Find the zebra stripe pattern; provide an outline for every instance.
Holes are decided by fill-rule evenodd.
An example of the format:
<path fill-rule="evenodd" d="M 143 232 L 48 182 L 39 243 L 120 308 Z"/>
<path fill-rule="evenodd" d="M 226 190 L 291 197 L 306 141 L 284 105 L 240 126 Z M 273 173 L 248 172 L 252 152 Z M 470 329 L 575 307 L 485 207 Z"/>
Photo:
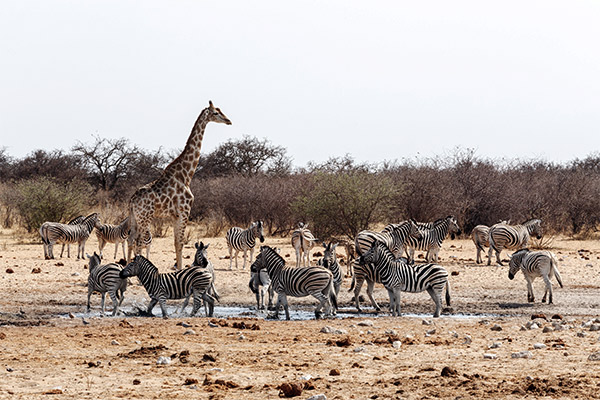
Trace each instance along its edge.
<path fill-rule="evenodd" d="M 299 228 L 293 231 L 291 239 L 292 246 L 295 250 L 296 254 L 296 265 L 298 268 L 302 262 L 302 266 L 310 266 L 310 251 L 314 245 L 317 240 L 312 233 L 308 228 L 308 224 L 306 225 L 301 222 L 299 224 Z"/>
<path fill-rule="evenodd" d="M 476 263 L 479 264 L 483 262 L 481 255 L 481 252 L 485 252 L 484 247 L 489 247 L 489 232 L 490 228 L 485 225 L 478 225 L 473 228 L 471 236 L 477 250 Z"/>
<path fill-rule="evenodd" d="M 450 232 L 453 239 L 455 234 L 459 235 L 461 231 L 454 216 L 449 216 L 434 222 L 432 228 L 423 228 L 419 229 L 422 237 L 419 239 L 412 237 L 407 238 L 408 246 L 408 256 L 409 262 L 414 263 L 414 250 L 427 251 L 426 258 L 427 262 L 437 261 L 439 252 L 443 241 Z"/>
<path fill-rule="evenodd" d="M 81 223 L 84 219 L 83 215 L 79 215 L 68 222 L 67 225 L 76 225 Z M 61 252 L 60 256 L 62 259 L 64 253 L 65 245 L 66 245 L 68 257 L 70 258 L 70 244 L 66 244 L 63 243 L 61 247 Z"/>
<path fill-rule="evenodd" d="M 114 243 L 115 247 L 114 258 L 116 259 L 119 244 L 122 244 L 123 258 L 126 258 L 125 244 L 129 235 L 130 226 L 129 221 L 129 217 L 126 217 L 119 225 L 103 224 L 98 224 L 95 231 L 98 241 L 100 256 L 102 258 L 103 249 L 107 243 Z"/>
<path fill-rule="evenodd" d="M 260 270 L 266 269 L 271 281 L 272 288 L 278 295 L 276 308 L 274 317 L 278 318 L 280 306 L 283 304 L 287 320 L 290 320 L 289 308 L 286 296 L 303 297 L 310 295 L 319 300 L 319 304 L 315 310 L 315 315 L 317 319 L 321 317 L 321 311 L 324 307 L 327 315 L 332 313 L 332 306 L 337 308 L 337 300 L 333 286 L 333 278 L 332 274 L 329 270 L 319 267 L 304 267 L 292 268 L 286 267 L 284 259 L 273 249 L 267 246 L 261 246 L 259 254 L 257 258 L 257 268 Z"/>
<path fill-rule="evenodd" d="M 98 222 L 99 217 L 97 213 L 93 213 L 84 218 L 82 222 L 78 224 L 72 225 L 50 222 L 45 222 L 40 228 L 40 235 L 42 239 L 44 247 L 44 255 L 45 259 L 54 259 L 53 246 L 58 243 L 65 244 L 78 243 L 78 248 L 77 259 L 84 258 L 85 250 L 85 244 L 91 232 Z"/>
<path fill-rule="evenodd" d="M 558 261 L 553 253 L 546 251 L 531 251 L 528 249 L 520 249 L 511 256 L 509 264 L 509 272 L 508 277 L 512 280 L 518 271 L 522 271 L 527 282 L 528 296 L 527 294 L 528 302 L 534 302 L 534 296 L 532 282 L 537 277 L 542 277 L 546 287 L 542 301 L 544 303 L 549 292 L 549 297 L 548 304 L 553 304 L 553 293 L 551 279 L 554 275 L 561 288 L 563 287 L 562 279 L 558 269 Z"/>
<path fill-rule="evenodd" d="M 337 260 L 336 248 L 338 245 L 337 243 L 333 244 L 333 243 L 326 244 L 324 241 L 323 245 L 324 249 L 323 253 L 323 257 L 318 261 L 318 265 L 328 269 L 332 273 L 333 279 L 333 285 L 336 297 L 337 298 L 341 287 L 342 281 L 342 275 L 340 266 Z M 333 314 L 335 315 L 338 307 L 334 307 Z"/>
<path fill-rule="evenodd" d="M 416 224 L 412 219 L 398 224 L 389 224 L 380 232 L 365 230 L 358 233 L 355 239 L 355 245 L 356 253 L 360 256 L 370 249 L 370 248 L 375 241 L 379 241 L 383 243 L 397 256 L 401 255 L 409 237 L 413 237 L 416 238 L 422 236 Z"/>
<path fill-rule="evenodd" d="M 256 240 L 256 237 L 259 237 L 260 242 L 264 243 L 263 229 L 263 225 L 262 221 L 257 221 L 252 223 L 248 229 L 244 230 L 238 227 L 233 227 L 229 229 L 226 235 L 226 239 L 229 251 L 230 263 L 229 269 L 231 270 L 233 261 L 232 254 L 233 250 L 235 250 L 235 262 L 236 270 L 238 267 L 237 258 L 239 251 L 243 251 L 243 265 L 242 269 L 245 269 L 247 251 L 250 250 L 250 259 L 252 259 Z"/>
<path fill-rule="evenodd" d="M 116 315 L 121 304 L 124 298 L 124 293 L 127 288 L 127 279 L 121 279 L 120 274 L 122 267 L 118 264 L 112 263 L 104 265 L 100 265 L 101 257 L 94 252 L 92 256 L 88 256 L 89 262 L 88 266 L 89 270 L 88 283 L 87 312 L 90 313 L 90 299 L 93 292 L 99 292 L 101 295 L 101 303 L 102 315 L 104 315 L 105 309 L 105 294 L 108 293 L 113 303 L 113 309 L 112 316 Z"/>
<path fill-rule="evenodd" d="M 491 265 L 492 252 L 496 251 L 496 260 L 499 265 L 503 265 L 500 258 L 500 254 L 503 249 L 517 249 L 526 248 L 532 235 L 540 239 L 542 235 L 541 219 L 533 219 L 519 225 L 512 225 L 500 223 L 491 227 L 489 233 L 489 244 L 488 261 L 487 265 Z"/>
<path fill-rule="evenodd" d="M 359 258 L 360 264 L 372 263 L 379 272 L 383 284 L 386 288 L 388 292 L 390 300 L 390 308 L 393 316 L 400 316 L 400 295 L 401 291 L 416 293 L 421 292 L 426 290 L 434 301 L 436 307 L 433 317 L 439 317 L 442 309 L 442 295 L 444 287 L 446 288 L 446 304 L 450 306 L 450 291 L 447 271 L 441 266 L 434 264 L 409 265 L 396 260 L 392 252 L 382 242 L 375 242 L 369 251 Z"/>
<path fill-rule="evenodd" d="M 203 242 L 195 243 L 196 252 L 191 266 L 203 269 L 207 271 L 211 274 L 212 278 L 211 284 L 208 288 L 206 293 L 211 296 L 218 301 L 220 298 L 215 286 L 215 276 L 214 267 L 212 263 L 207 256 L 207 250 L 210 244 L 206 244 L 206 246 Z M 192 293 L 190 292 L 186 298 L 179 312 L 183 312 L 187 306 Z M 203 297 L 205 309 L 205 313 L 208 315 L 209 311 L 207 307 L 207 300 L 205 294 L 203 294 Z"/>
<path fill-rule="evenodd" d="M 212 281 L 212 277 L 210 273 L 202 268 L 190 267 L 179 271 L 168 273 L 159 273 L 157 268 L 148 260 L 141 255 L 137 255 L 132 262 L 127 265 L 120 273 L 120 278 L 127 278 L 133 276 L 137 276 L 146 290 L 151 299 L 147 310 L 147 314 L 152 315 L 152 310 L 158 301 L 162 312 L 163 318 L 168 318 L 166 303 L 166 299 L 181 299 L 187 297 L 190 292 L 192 293 L 194 298 L 193 309 L 190 316 L 193 316 L 201 306 L 203 294 L 205 294 L 209 307 L 209 316 L 212 316 L 214 308 L 214 299 L 209 295 L 205 293 L 209 287 Z"/>
<path fill-rule="evenodd" d="M 265 292 L 266 290 L 268 293 L 268 309 L 273 310 L 273 303 L 274 291 L 268 274 L 265 269 L 259 270 L 258 264 L 260 260 L 256 259 L 252 264 L 250 269 L 251 275 L 249 283 L 249 287 L 256 297 L 257 303 L 257 310 L 265 310 L 264 300 Z"/>

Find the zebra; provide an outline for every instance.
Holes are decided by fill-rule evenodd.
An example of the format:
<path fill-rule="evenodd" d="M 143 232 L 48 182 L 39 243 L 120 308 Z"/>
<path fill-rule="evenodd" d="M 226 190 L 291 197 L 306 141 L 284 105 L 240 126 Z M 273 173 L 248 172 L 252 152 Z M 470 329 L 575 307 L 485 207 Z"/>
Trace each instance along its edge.
<path fill-rule="evenodd" d="M 54 244 L 59 243 L 69 244 L 70 243 L 78 243 L 77 259 L 84 258 L 85 250 L 85 243 L 94 227 L 98 224 L 99 217 L 97 213 L 92 213 L 83 219 L 81 223 L 75 225 L 71 225 L 52 222 L 44 222 L 40 228 L 40 235 L 42 239 L 44 248 L 44 255 L 45 259 L 54 259 L 53 250 Z"/>
<path fill-rule="evenodd" d="M 252 264 L 250 268 L 251 276 L 249 282 L 249 287 L 256 297 L 257 303 L 257 310 L 265 310 L 264 302 L 265 290 L 268 292 L 268 301 L 267 310 L 273 310 L 273 303 L 274 291 L 268 274 L 265 269 L 259 270 L 259 261 L 257 258 Z"/>
<path fill-rule="evenodd" d="M 402 254 L 404 243 L 406 243 L 409 237 L 416 238 L 421 238 L 421 233 L 416 224 L 412 219 L 398 224 L 391 224 L 386 227 L 382 234 L 369 231 L 363 231 L 357 235 L 356 241 L 356 249 L 359 256 L 370 249 L 374 242 L 379 241 L 395 249 L 397 253 Z M 360 264 L 356 258 L 353 262 L 353 268 L 354 272 L 351 285 L 349 291 L 354 291 L 354 297 L 357 310 L 361 313 L 360 302 L 360 292 L 364 281 L 367 280 L 367 293 L 373 307 L 379 312 L 381 309 L 373 297 L 374 283 L 381 283 L 381 279 L 378 273 L 371 264 Z"/>
<path fill-rule="evenodd" d="M 334 281 L 334 288 L 337 299 L 342 281 L 342 276 L 340 267 L 337 258 L 336 250 L 338 243 L 334 244 L 330 242 L 329 244 L 323 242 L 324 251 L 323 252 L 323 257 L 319 259 L 317 265 L 322 266 L 328 269 L 332 272 Z"/>
<path fill-rule="evenodd" d="M 299 267 L 302 261 L 302 266 L 310 266 L 310 251 L 314 244 L 318 239 L 316 239 L 308 228 L 308 224 L 304 224 L 300 221 L 298 229 L 294 230 L 292 234 L 291 240 L 292 246 L 295 250 L 296 254 L 296 266 Z"/>
<path fill-rule="evenodd" d="M 445 286 L 446 292 L 446 304 L 450 307 L 450 289 L 447 271 L 441 266 L 432 263 L 416 265 L 410 265 L 396 260 L 394 254 L 382 243 L 377 241 L 372 244 L 371 249 L 359 258 L 359 263 L 364 264 L 374 264 L 374 268 L 379 272 L 383 284 L 387 289 L 390 300 L 390 309 L 393 316 L 400 316 L 400 291 L 416 293 L 426 290 L 434 301 L 435 307 L 434 318 L 439 317 L 442 309 L 442 293 Z"/>
<path fill-rule="evenodd" d="M 542 277 L 545 283 L 546 289 L 541 302 L 546 302 L 546 297 L 549 292 L 548 304 L 553 304 L 553 294 L 552 285 L 550 280 L 554 275 L 562 289 L 563 285 L 562 279 L 557 267 L 558 261 L 553 253 L 546 251 L 531 251 L 526 248 L 517 251 L 510 257 L 508 278 L 512 280 L 517 272 L 521 269 L 527 282 L 528 296 L 527 294 L 528 302 L 534 302 L 534 296 L 532 282 L 537 277 Z"/>
<path fill-rule="evenodd" d="M 477 250 L 476 263 L 479 264 L 483 262 L 481 255 L 482 250 L 484 253 L 485 251 L 484 247 L 489 247 L 489 232 L 490 228 L 486 225 L 478 225 L 473 228 L 471 235 L 473 241 L 475 245 Z M 505 224 L 509 224 L 511 220 L 503 220 L 498 223 Z"/>
<path fill-rule="evenodd" d="M 243 258 L 244 260 L 242 269 L 245 269 L 247 251 L 250 250 L 250 259 L 252 259 L 255 245 L 255 238 L 259 237 L 260 242 L 264 243 L 263 228 L 263 221 L 257 221 L 252 223 L 248 229 L 244 230 L 238 227 L 233 227 L 229 229 L 226 235 L 226 239 L 229 251 L 230 264 L 229 269 L 232 270 L 232 253 L 235 249 L 235 260 L 236 270 L 238 267 L 237 258 L 239 251 L 243 251 Z"/>
<path fill-rule="evenodd" d="M 100 224 L 96 228 L 96 234 L 98 241 L 100 256 L 102 258 L 103 249 L 107 243 L 115 243 L 114 259 L 116 259 L 119 244 L 122 244 L 123 258 L 126 259 L 126 255 L 125 246 L 130 230 L 129 217 L 127 217 L 118 225 L 104 224 Z"/>
<path fill-rule="evenodd" d="M 214 304 L 214 298 L 206 293 L 212 281 L 212 275 L 203 268 L 195 267 L 186 268 L 175 272 L 167 273 L 159 273 L 157 267 L 152 264 L 148 259 L 140 255 L 136 255 L 131 263 L 128 264 L 120 273 L 120 278 L 127 278 L 133 276 L 137 276 L 146 290 L 151 299 L 147 310 L 147 314 L 152 315 L 152 310 L 158 301 L 162 312 L 163 318 L 168 318 L 166 303 L 166 299 L 180 299 L 186 297 L 191 291 L 194 297 L 193 308 L 190 316 L 194 316 L 201 305 L 202 298 L 208 301 L 209 317 L 213 316 Z"/>
<path fill-rule="evenodd" d="M 380 232 L 365 230 L 358 233 L 355 239 L 355 247 L 357 255 L 359 256 L 369 250 L 373 242 L 378 240 L 387 245 L 394 254 L 398 256 L 402 254 L 405 245 L 409 237 L 420 237 L 420 232 L 415 222 L 411 218 L 410 220 L 401 222 L 400 224 L 389 224 Z"/>
<path fill-rule="evenodd" d="M 211 261 L 207 257 L 207 250 L 210 244 L 205 244 L 201 241 L 200 243 L 196 242 L 195 244 L 196 252 L 191 266 L 204 269 L 210 273 L 212 277 L 211 285 L 207 288 L 207 294 L 208 294 L 218 301 L 220 298 L 215 286 L 215 278 L 214 267 Z M 187 306 L 192 293 L 191 291 L 187 296 L 181 308 L 177 313 L 183 312 Z M 205 295 L 203 293 L 203 297 L 205 309 L 205 312 L 208 316 L 207 300 Z"/>
<path fill-rule="evenodd" d="M 491 227 L 489 233 L 489 249 L 487 266 L 491 265 L 492 252 L 496 251 L 496 258 L 498 265 L 503 266 L 500 258 L 500 254 L 503 249 L 517 249 L 526 248 L 529 242 L 530 236 L 534 235 L 540 240 L 542 236 L 541 219 L 533 219 L 519 225 L 512 225 L 500 223 Z"/>
<path fill-rule="evenodd" d="M 67 225 L 75 225 L 80 224 L 83 220 L 84 219 L 83 215 L 80 215 L 67 222 Z M 65 246 L 65 245 L 63 242 L 61 249 L 61 253 L 60 257 L 62 258 L 64 252 Z M 66 243 L 67 248 L 67 252 L 69 259 L 70 257 L 70 244 Z"/>
<path fill-rule="evenodd" d="M 462 233 L 455 217 L 450 215 L 445 218 L 437 220 L 432 224 L 432 228 L 419 228 L 422 237 L 419 239 L 413 236 L 408 238 L 407 253 L 409 262 L 414 263 L 414 254 L 415 250 L 427 251 L 426 258 L 427 262 L 438 262 L 438 254 L 443 241 L 450 232 L 452 238 Z"/>
<path fill-rule="evenodd" d="M 331 314 L 333 308 L 337 308 L 337 300 L 333 286 L 333 277 L 331 271 L 321 267 L 303 267 L 291 268 L 285 266 L 285 261 L 273 248 L 266 246 L 261 246 L 259 254 L 257 258 L 257 267 L 259 271 L 265 269 L 270 277 L 273 290 L 278 294 L 274 317 L 278 319 L 280 306 L 283 304 L 287 320 L 290 320 L 287 296 L 300 297 L 311 295 L 316 298 L 320 302 L 315 311 L 315 315 L 318 320 L 321 316 L 321 311 L 324 307 L 327 315 Z"/>
<path fill-rule="evenodd" d="M 352 262 L 356 257 L 354 241 L 344 239 L 340 239 L 339 244 L 344 248 L 346 255 L 346 274 L 345 276 L 349 277 L 353 276 L 353 272 L 352 267 L 353 263 Z"/>
<path fill-rule="evenodd" d="M 90 297 L 94 291 L 101 293 L 101 303 L 102 315 L 104 315 L 105 309 L 105 295 L 108 291 L 113 303 L 113 308 L 112 317 L 118 313 L 118 309 L 124 298 L 124 293 L 127 288 L 127 279 L 120 278 L 120 273 L 122 269 L 121 265 L 114 263 L 104 265 L 100 265 L 101 258 L 95 251 L 92 256 L 87 255 L 89 262 L 89 266 L 87 308 L 87 312 L 90 313 Z"/>

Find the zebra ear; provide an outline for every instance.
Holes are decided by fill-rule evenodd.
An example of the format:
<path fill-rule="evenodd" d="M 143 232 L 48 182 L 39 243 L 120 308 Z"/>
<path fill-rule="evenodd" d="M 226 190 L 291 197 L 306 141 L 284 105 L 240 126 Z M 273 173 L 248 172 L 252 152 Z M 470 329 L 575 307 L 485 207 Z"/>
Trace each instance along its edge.
<path fill-rule="evenodd" d="M 327 246 L 326 242 L 323 242 L 322 244 L 325 249 L 327 248 Z"/>
<path fill-rule="evenodd" d="M 195 248 L 198 249 L 199 248 L 199 244 L 197 241 L 195 244 Z"/>
<path fill-rule="evenodd" d="M 340 243 L 337 243 L 333 244 L 332 250 L 333 249 L 335 249 L 338 245 Z"/>
<path fill-rule="evenodd" d="M 204 249 L 207 249 L 210 245 L 211 244 L 206 244 L 205 246 L 204 244 Z"/>

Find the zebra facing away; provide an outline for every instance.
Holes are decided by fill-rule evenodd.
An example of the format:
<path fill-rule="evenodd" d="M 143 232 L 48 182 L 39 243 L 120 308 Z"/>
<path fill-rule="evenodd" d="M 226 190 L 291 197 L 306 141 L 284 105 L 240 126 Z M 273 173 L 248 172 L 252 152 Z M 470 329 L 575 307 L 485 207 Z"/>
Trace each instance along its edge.
<path fill-rule="evenodd" d="M 257 258 L 252 264 L 250 269 L 251 275 L 249 282 L 249 287 L 256 297 L 257 303 L 257 310 L 265 310 L 264 300 L 265 292 L 266 290 L 268 293 L 268 301 L 267 310 L 273 310 L 273 303 L 274 291 L 268 273 L 265 269 L 259 270 L 258 266 L 259 262 Z"/>
<path fill-rule="evenodd" d="M 485 252 L 484 247 L 489 247 L 489 233 L 490 227 L 483 225 L 478 225 L 473 228 L 471 235 L 474 244 L 475 244 L 477 251 L 476 259 L 476 263 L 479 264 L 483 262 L 481 255 L 481 252 Z M 510 220 L 503 220 L 498 223 L 505 224 L 510 224 Z"/>
<path fill-rule="evenodd" d="M 439 317 L 442 309 L 442 293 L 445 286 L 446 290 L 446 304 L 450 307 L 450 290 L 447 271 L 441 266 L 434 264 L 409 265 L 400 261 L 396 261 L 392 252 L 382 243 L 377 241 L 372 245 L 371 249 L 360 257 L 359 262 L 362 264 L 372 263 L 380 274 L 382 283 L 387 289 L 390 300 L 390 309 L 393 316 L 400 316 L 400 295 L 401 291 L 416 293 L 426 290 L 434 301 L 435 305 L 435 310 L 433 317 Z"/>
<path fill-rule="evenodd" d="M 451 238 L 462 233 L 456 219 L 454 216 L 447 216 L 446 218 L 440 219 L 434 222 L 431 228 L 419 228 L 422 237 L 419 239 L 412 237 L 408 237 L 407 253 L 409 261 L 412 263 L 414 262 L 414 250 L 427 251 L 426 258 L 427 262 L 437 262 L 440 249 L 443 241 L 450 232 Z"/>
<path fill-rule="evenodd" d="M 105 309 L 105 294 L 108 293 L 113 303 L 113 309 L 112 316 L 116 315 L 121 304 L 124 298 L 124 293 L 127 287 L 127 279 L 120 278 L 120 273 L 122 269 L 121 265 L 113 263 L 102 265 L 100 256 L 94 252 L 92 256 L 87 255 L 89 262 L 88 291 L 87 302 L 87 312 L 90 313 L 90 298 L 94 291 L 101 293 L 101 305 L 102 315 L 104 315 Z"/>
<path fill-rule="evenodd" d="M 212 316 L 214 308 L 214 299 L 206 293 L 212 281 L 212 277 L 210 273 L 202 268 L 192 267 L 169 273 L 159 273 L 157 267 L 141 255 L 137 255 L 120 273 L 120 277 L 124 279 L 133 276 L 137 276 L 146 290 L 151 299 L 147 310 L 147 314 L 152 315 L 152 310 L 158 301 L 162 312 L 163 318 L 168 318 L 166 303 L 166 299 L 180 299 L 185 298 L 191 291 L 194 297 L 193 308 L 190 316 L 194 316 L 197 311 L 200 307 L 202 302 L 203 294 L 205 295 L 205 301 L 208 301 L 209 312 L 208 316 Z"/>
<path fill-rule="evenodd" d="M 508 278 L 512 280 L 517 272 L 521 269 L 527 282 L 528 296 L 527 294 L 528 302 L 534 302 L 534 296 L 532 282 L 537 277 L 542 277 L 546 287 L 542 301 L 545 302 L 547 294 L 549 293 L 548 305 L 553 303 L 553 294 L 551 280 L 554 275 L 561 288 L 563 287 L 562 279 L 557 267 L 558 262 L 554 254 L 548 251 L 531 251 L 528 249 L 521 249 L 514 253 L 510 257 Z"/>
<path fill-rule="evenodd" d="M 129 217 L 126 217 L 119 225 L 103 224 L 98 224 L 95 231 L 98 241 L 100 258 L 103 258 L 103 249 L 107 243 L 114 243 L 115 245 L 114 259 L 116 259 L 119 244 L 122 244 L 123 257 L 125 260 L 127 256 L 125 249 L 125 244 L 129 235 L 130 226 L 129 221 Z"/>
<path fill-rule="evenodd" d="M 491 265 L 492 252 L 496 251 L 496 260 L 498 265 L 503 265 L 500 258 L 500 254 L 503 249 L 517 249 L 526 248 L 529 242 L 530 236 L 534 236 L 541 240 L 542 234 L 541 219 L 533 219 L 519 225 L 512 225 L 500 223 L 491 227 L 489 233 L 489 248 L 487 265 Z"/>
<path fill-rule="evenodd" d="M 308 228 L 308 224 L 305 224 L 301 222 L 298 225 L 298 229 L 294 230 L 292 234 L 291 241 L 292 246 L 295 250 L 296 254 L 296 266 L 299 267 L 302 262 L 302 266 L 310 266 L 310 251 L 314 245 L 317 240 Z"/>
<path fill-rule="evenodd" d="M 197 241 L 195 244 L 196 252 L 191 266 L 203 269 L 207 271 L 211 274 L 212 278 L 211 283 L 203 297 L 206 315 L 208 315 L 209 311 L 207 307 L 208 301 L 206 297 L 206 293 L 211 296 L 218 301 L 220 298 L 215 286 L 215 278 L 214 267 L 212 263 L 207 256 L 207 250 L 210 244 L 204 245 L 203 241 L 199 243 Z M 187 306 L 192 293 L 191 291 L 187 296 L 181 308 L 178 312 L 183 312 Z"/>
<path fill-rule="evenodd" d="M 252 223 L 248 229 L 244 230 L 238 227 L 233 227 L 229 229 L 226 235 L 226 239 L 229 251 L 230 264 L 229 268 L 231 271 L 233 262 L 232 253 L 235 249 L 235 260 L 236 270 L 238 267 L 237 258 L 239 251 L 243 251 L 243 265 L 242 269 L 245 269 L 247 251 L 250 250 L 250 258 L 252 261 L 256 237 L 259 237 L 260 242 L 264 243 L 263 228 L 263 221 L 257 221 Z"/>
<path fill-rule="evenodd" d="M 43 242 L 44 252 L 45 259 L 54 259 L 53 246 L 58 243 L 65 244 L 78 243 L 77 259 L 84 258 L 85 250 L 85 244 L 92 230 L 98 223 L 99 218 L 98 213 L 92 213 L 83 219 L 82 223 L 72 225 L 50 222 L 44 222 L 40 228 L 40 235 Z"/>
<path fill-rule="evenodd" d="M 321 310 L 325 308 L 326 315 L 331 315 L 333 308 L 337 308 L 337 300 L 333 286 L 333 277 L 330 271 L 321 267 L 286 267 L 284 259 L 273 249 L 267 246 L 261 246 L 259 254 L 257 258 L 257 267 L 259 271 L 265 269 L 269 275 L 273 289 L 278 294 L 276 307 L 274 317 L 278 319 L 280 306 L 283 304 L 287 320 L 290 320 L 289 308 L 286 296 L 301 297 L 311 295 L 320 301 L 315 310 L 315 315 L 317 319 L 321 317 Z"/>

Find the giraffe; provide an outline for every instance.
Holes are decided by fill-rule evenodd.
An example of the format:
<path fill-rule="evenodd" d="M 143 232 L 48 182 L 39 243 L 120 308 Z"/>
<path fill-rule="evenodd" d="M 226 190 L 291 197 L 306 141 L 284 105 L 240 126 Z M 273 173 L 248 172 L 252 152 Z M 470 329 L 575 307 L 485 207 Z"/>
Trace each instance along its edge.
<path fill-rule="evenodd" d="M 132 261 L 132 254 L 138 254 L 142 246 L 142 240 L 150 230 L 150 225 L 154 217 L 167 217 L 173 219 L 174 242 L 176 254 L 176 269 L 182 269 L 182 250 L 185 230 L 194 198 L 189 185 L 199 162 L 201 145 L 206 125 L 211 121 L 231 125 L 231 121 L 223 114 L 219 108 L 214 107 L 212 101 L 209 101 L 209 106 L 202 111 L 196 121 L 182 153 L 167 166 L 159 178 L 137 189 L 130 199 L 129 210 L 131 229 L 128 241 L 128 261 Z"/>

